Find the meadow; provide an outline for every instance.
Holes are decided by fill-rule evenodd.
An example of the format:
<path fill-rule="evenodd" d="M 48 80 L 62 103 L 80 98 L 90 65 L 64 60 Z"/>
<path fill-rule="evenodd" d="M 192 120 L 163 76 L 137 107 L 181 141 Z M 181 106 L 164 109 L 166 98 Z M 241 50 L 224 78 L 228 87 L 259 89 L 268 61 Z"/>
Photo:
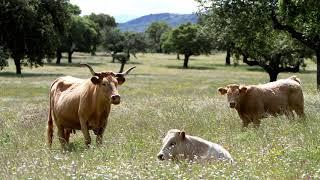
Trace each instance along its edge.
<path fill-rule="evenodd" d="M 60 76 L 69 75 L 81 78 L 89 78 L 90 74 L 87 68 L 78 65 L 78 63 L 90 63 L 96 71 L 109 70 L 118 71 L 120 64 L 111 62 L 111 58 L 103 56 L 93 56 L 77 53 L 74 58 L 74 63 L 70 65 L 65 63 L 59 66 L 47 63 L 42 67 L 30 69 L 24 66 L 22 77 L 16 77 L 14 63 L 0 73 L 0 179 L 166 179 L 223 179 L 227 178 L 252 179 L 299 179 L 320 178 L 320 97 L 315 88 L 316 77 L 315 72 L 316 65 L 308 60 L 306 70 L 296 74 L 301 79 L 305 100 L 306 121 L 288 119 L 282 116 L 263 119 L 260 128 L 256 129 L 251 126 L 243 131 L 241 121 L 235 110 L 229 108 L 225 97 L 217 93 L 217 88 L 231 83 L 252 84 L 268 82 L 269 76 L 258 67 L 251 67 L 241 64 L 237 67 L 224 65 L 224 54 L 220 53 L 209 56 L 203 56 L 191 57 L 190 69 L 181 69 L 182 60 L 175 60 L 176 55 L 139 54 L 137 59 L 132 58 L 126 69 L 132 66 L 138 67 L 127 77 L 127 81 L 118 89 L 122 99 L 121 104 L 112 108 L 102 146 L 97 147 L 93 133 L 91 135 L 93 141 L 91 149 L 85 149 L 83 134 L 79 131 L 71 137 L 70 151 L 62 152 L 55 128 L 53 146 L 51 150 L 46 145 L 46 129 L 48 105 L 48 92 L 51 81 Z M 173 128 L 184 129 L 188 134 L 195 135 L 222 145 L 229 151 L 235 160 L 235 164 L 216 161 L 204 164 L 185 162 L 159 161 L 156 156 L 161 146 L 161 141 L 167 131 Z M 289 73 L 281 73 L 279 78 L 285 78 L 293 75 Z"/>

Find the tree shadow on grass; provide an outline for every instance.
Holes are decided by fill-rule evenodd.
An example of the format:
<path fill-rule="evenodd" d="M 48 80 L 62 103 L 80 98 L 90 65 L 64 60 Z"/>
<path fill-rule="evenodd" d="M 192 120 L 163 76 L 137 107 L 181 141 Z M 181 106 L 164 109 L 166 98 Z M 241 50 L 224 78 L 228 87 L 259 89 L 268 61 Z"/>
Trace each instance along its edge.
<path fill-rule="evenodd" d="M 219 67 L 223 67 L 236 68 L 240 68 L 238 67 L 242 68 L 251 67 L 249 66 L 245 64 L 241 64 L 235 65 L 232 63 L 229 65 L 227 65 L 223 63 L 218 63 L 220 64 L 214 64 L 214 66 Z M 250 66 L 252 67 L 254 66 Z M 257 65 L 256 67 L 258 67 Z"/>
<path fill-rule="evenodd" d="M 132 61 L 128 61 L 127 64 L 143 64 L 140 62 Z"/>
<path fill-rule="evenodd" d="M 88 147 L 87 149 L 83 142 L 70 142 L 66 147 L 66 151 L 71 152 L 82 152 L 88 149 Z"/>
<path fill-rule="evenodd" d="M 82 56 L 80 55 L 76 56 L 72 56 L 72 59 L 87 59 L 88 58 L 93 57 L 95 56 L 85 55 Z M 69 57 L 61 57 L 66 59 Z"/>
<path fill-rule="evenodd" d="M 54 73 L 23 73 L 23 71 L 21 75 L 18 75 L 14 72 L 0 72 L 0 77 L 22 77 L 20 78 L 27 77 L 44 77 L 48 76 L 46 77 L 55 76 L 61 76 L 64 74 L 58 73 L 60 74 Z"/>
<path fill-rule="evenodd" d="M 192 70 L 212 70 L 216 69 L 216 67 L 210 66 L 189 66 L 187 69 Z M 186 68 L 183 68 L 180 64 L 179 66 L 177 65 L 171 65 L 167 66 L 164 66 L 171 69 L 184 69 Z"/>
<path fill-rule="evenodd" d="M 317 72 L 317 70 L 301 70 L 300 73 L 303 74 L 316 74 Z"/>
<path fill-rule="evenodd" d="M 130 61 L 128 61 L 128 63 L 127 61 L 125 65 L 131 65 L 129 64 L 133 65 L 137 65 L 144 64 L 142 62 Z M 114 63 L 110 61 L 111 62 L 107 62 L 108 64 L 112 63 L 110 64 L 117 64 L 121 65 L 122 64 L 118 61 L 114 62 Z"/>
<path fill-rule="evenodd" d="M 62 63 L 58 64 L 54 63 L 46 63 L 43 65 L 48 66 L 53 66 L 60 67 L 58 66 L 63 67 L 84 67 L 84 66 L 80 64 L 82 63 Z M 105 63 L 99 63 L 91 62 L 89 63 L 85 62 L 81 62 L 83 63 L 90 64 L 88 65 L 95 66 L 102 65 Z"/>
<path fill-rule="evenodd" d="M 51 150 L 56 152 L 60 152 L 64 154 L 68 153 L 77 152 L 83 152 L 89 149 L 83 144 L 81 144 L 77 142 L 70 142 L 70 143 L 66 145 L 64 149 L 61 147 L 60 142 L 56 148 L 52 148 Z"/>
<path fill-rule="evenodd" d="M 236 68 L 250 71 L 254 71 L 263 72 L 264 70 L 259 66 L 250 66 L 246 64 L 237 64 L 239 65 L 230 64 L 232 65 L 218 64 L 213 65 L 217 67 L 232 68 Z"/>
<path fill-rule="evenodd" d="M 183 62 L 184 60 L 184 59 L 180 57 L 180 59 L 174 58 L 167 58 L 167 60 L 174 61 Z"/>
<path fill-rule="evenodd" d="M 265 70 L 260 67 L 246 67 L 245 69 L 249 71 L 256 72 L 265 72 Z M 301 68 L 299 72 L 295 72 L 293 73 L 308 74 L 316 74 L 317 71 L 315 70 L 303 70 Z"/>
<path fill-rule="evenodd" d="M 246 67 L 245 70 L 255 72 L 265 72 L 265 70 L 260 67 Z"/>

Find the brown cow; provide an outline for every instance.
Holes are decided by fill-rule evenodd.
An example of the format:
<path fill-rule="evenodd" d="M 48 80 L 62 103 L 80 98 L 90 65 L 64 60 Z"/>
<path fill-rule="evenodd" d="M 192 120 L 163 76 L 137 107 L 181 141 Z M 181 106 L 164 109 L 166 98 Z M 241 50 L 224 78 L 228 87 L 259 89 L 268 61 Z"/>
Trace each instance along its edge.
<path fill-rule="evenodd" d="M 53 119 L 58 129 L 58 136 L 62 147 L 64 148 L 65 144 L 69 142 L 70 133 L 75 130 L 81 130 L 84 136 L 85 144 L 90 145 L 91 141 L 89 130 L 93 130 L 97 136 L 96 140 L 98 145 L 102 143 L 102 137 L 107 124 L 107 120 L 111 107 L 111 103 L 116 105 L 120 103 L 120 96 L 117 90 L 117 85 L 122 85 L 125 81 L 125 77 L 135 66 L 123 73 L 105 72 L 100 72 L 96 73 L 88 64 L 82 64 L 89 68 L 92 75 L 91 79 L 81 79 L 69 76 L 57 78 L 51 85 L 49 96 L 50 96 L 50 107 L 48 115 L 48 130 L 47 128 L 48 142 L 49 146 L 51 147 L 53 135 Z"/>
<path fill-rule="evenodd" d="M 218 90 L 222 95 L 227 94 L 227 98 L 229 103 L 230 108 L 235 108 L 243 122 L 243 127 L 247 127 L 250 122 L 253 122 L 255 126 L 259 126 L 261 119 L 269 115 L 275 116 L 279 114 L 284 114 L 290 118 L 294 117 L 293 111 L 295 111 L 298 116 L 304 117 L 304 100 L 303 93 L 301 87 L 301 81 L 297 77 L 293 76 L 286 79 L 281 79 L 277 81 L 259 85 L 254 85 L 242 86 L 235 84 L 231 84 L 224 88 L 220 87 Z"/>

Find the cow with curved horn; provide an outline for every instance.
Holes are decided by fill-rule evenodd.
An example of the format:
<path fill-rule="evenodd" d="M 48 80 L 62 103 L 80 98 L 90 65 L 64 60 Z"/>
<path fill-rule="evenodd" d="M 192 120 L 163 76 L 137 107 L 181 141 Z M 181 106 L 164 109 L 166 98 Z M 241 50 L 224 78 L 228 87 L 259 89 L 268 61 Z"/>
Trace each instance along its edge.
<path fill-rule="evenodd" d="M 48 127 L 47 131 L 48 139 L 48 144 L 51 148 L 53 135 L 53 120 L 57 127 L 59 140 L 63 149 L 69 141 L 70 133 L 74 130 L 81 130 L 84 136 L 85 144 L 89 145 L 92 141 L 88 130 L 93 130 L 96 136 L 97 144 L 101 144 L 104 131 L 106 127 L 108 118 L 111 108 L 111 104 L 116 105 L 120 103 L 120 96 L 117 89 L 117 85 L 122 85 L 125 81 L 125 77 L 135 66 L 122 73 L 116 73 L 109 71 L 95 72 L 91 66 L 87 64 L 81 64 L 89 68 L 92 75 L 92 77 L 88 79 L 81 79 L 69 76 L 61 77 L 57 78 L 51 85 L 49 94 L 50 100 L 50 104 L 48 116 Z"/>

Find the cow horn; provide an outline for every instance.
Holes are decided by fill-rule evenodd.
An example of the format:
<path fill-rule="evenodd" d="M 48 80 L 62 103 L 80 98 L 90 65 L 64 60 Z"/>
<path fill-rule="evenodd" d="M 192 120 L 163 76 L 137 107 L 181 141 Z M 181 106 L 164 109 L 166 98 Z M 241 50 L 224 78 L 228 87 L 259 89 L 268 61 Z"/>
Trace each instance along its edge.
<path fill-rule="evenodd" d="M 80 64 L 83 65 L 89 68 L 90 71 L 93 76 L 97 75 L 96 74 L 92 67 L 90 65 L 86 64 Z"/>
<path fill-rule="evenodd" d="M 134 66 L 130 68 L 126 71 L 122 73 L 116 73 L 116 76 L 125 76 L 129 74 L 132 69 L 137 68 Z"/>

